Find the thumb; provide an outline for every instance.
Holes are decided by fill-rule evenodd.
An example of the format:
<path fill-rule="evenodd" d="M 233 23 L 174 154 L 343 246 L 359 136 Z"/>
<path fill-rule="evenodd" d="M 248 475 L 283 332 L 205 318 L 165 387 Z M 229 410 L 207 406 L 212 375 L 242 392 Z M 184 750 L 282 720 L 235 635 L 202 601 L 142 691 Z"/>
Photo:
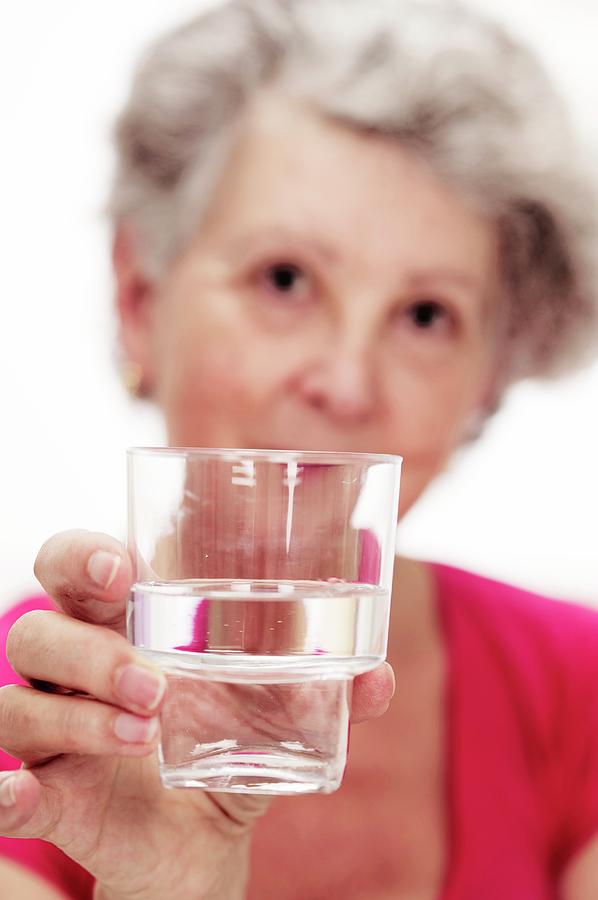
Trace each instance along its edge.
<path fill-rule="evenodd" d="M 35 575 L 44 589 L 64 613 L 80 620 L 96 624 L 107 625 L 124 634 L 125 630 L 125 609 L 126 599 L 133 580 L 132 563 L 125 548 L 116 539 L 104 534 L 79 530 L 59 533 L 45 542 L 38 554 L 34 567 Z"/>
<path fill-rule="evenodd" d="M 0 835 L 11 837 L 40 837 L 46 832 L 50 823 L 49 808 L 47 803 L 42 802 L 42 787 L 30 771 L 22 769 L 16 771 L 0 772 Z"/>

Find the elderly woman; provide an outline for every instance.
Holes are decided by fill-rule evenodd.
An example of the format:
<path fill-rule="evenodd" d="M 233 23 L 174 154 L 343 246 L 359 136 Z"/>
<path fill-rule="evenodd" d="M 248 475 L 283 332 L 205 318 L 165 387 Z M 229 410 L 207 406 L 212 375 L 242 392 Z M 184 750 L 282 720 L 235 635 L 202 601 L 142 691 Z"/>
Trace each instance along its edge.
<path fill-rule="evenodd" d="M 567 119 L 537 63 L 501 29 L 465 9 L 378 0 L 232 0 L 160 40 L 143 60 L 118 127 L 118 165 L 111 205 L 115 228 L 114 257 L 122 344 L 136 391 L 160 405 L 172 445 L 399 452 L 405 457 L 402 514 L 414 504 L 459 445 L 473 437 L 514 379 L 560 371 L 589 346 L 597 320 L 589 247 L 595 234 L 588 191 L 568 136 Z M 0 745 L 7 749 L 0 795 L 2 897 L 93 897 L 104 900 L 434 900 L 594 900 L 598 892 L 598 619 L 593 613 L 442 566 L 398 560 L 389 656 L 401 685 L 390 713 L 353 732 L 346 781 L 336 795 L 278 800 L 265 817 L 265 798 L 162 789 L 156 776 L 156 717 L 165 688 L 163 676 L 138 658 L 123 636 L 124 600 L 132 579 L 125 548 L 105 535 L 75 532 L 53 538 L 40 551 L 35 570 L 47 596 L 22 604 L 4 618 L 8 659 L 0 705 Z M 375 718 L 387 707 L 393 685 L 384 667 L 355 683 L 354 719 Z"/>

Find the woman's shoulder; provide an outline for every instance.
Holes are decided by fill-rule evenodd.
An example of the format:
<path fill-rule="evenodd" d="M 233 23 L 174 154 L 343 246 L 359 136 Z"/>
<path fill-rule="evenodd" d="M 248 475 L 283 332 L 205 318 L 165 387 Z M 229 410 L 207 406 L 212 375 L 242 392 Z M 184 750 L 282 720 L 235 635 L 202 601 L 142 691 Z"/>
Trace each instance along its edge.
<path fill-rule="evenodd" d="M 438 598 L 448 617 L 467 621 L 471 628 L 491 636 L 495 642 L 501 640 L 521 649 L 535 650 L 540 656 L 565 654 L 567 663 L 572 663 L 570 653 L 574 647 L 577 661 L 587 658 L 598 667 L 598 610 L 575 602 L 553 598 L 482 575 L 445 565 L 435 564 L 432 567 L 436 578 Z"/>
<path fill-rule="evenodd" d="M 564 723 L 579 715 L 579 722 L 572 727 L 577 731 L 584 720 L 583 709 L 597 711 L 593 724 L 598 725 L 598 709 L 595 686 L 598 680 L 598 611 L 580 604 L 552 598 L 480 575 L 445 566 L 434 566 L 439 606 L 446 630 L 453 666 L 466 677 L 473 677 L 489 691 L 492 685 L 510 699 L 511 708 L 517 709 L 522 722 L 536 734 L 550 735 L 559 722 Z"/>
<path fill-rule="evenodd" d="M 538 786 L 539 807 L 546 810 L 545 825 L 562 859 L 568 859 L 598 831 L 598 611 L 580 604 L 552 598 L 496 580 L 450 567 L 433 565 L 438 599 L 448 638 L 450 659 L 459 707 L 466 710 L 477 728 L 483 719 L 493 739 L 504 749 L 518 747 L 531 783 Z M 517 768 L 504 750 L 513 772 Z M 466 732 L 477 747 L 474 733 Z"/>

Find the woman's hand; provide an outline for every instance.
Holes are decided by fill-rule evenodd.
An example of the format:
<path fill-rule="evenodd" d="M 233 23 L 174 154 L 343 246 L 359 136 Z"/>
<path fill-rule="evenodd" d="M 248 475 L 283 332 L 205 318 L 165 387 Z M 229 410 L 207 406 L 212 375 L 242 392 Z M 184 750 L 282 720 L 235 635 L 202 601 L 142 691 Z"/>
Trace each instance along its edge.
<path fill-rule="evenodd" d="M 52 842 L 97 878 L 96 898 L 112 900 L 231 900 L 244 896 L 247 878 L 249 842 L 253 823 L 267 810 L 269 799 L 260 796 L 163 789 L 159 780 L 156 750 L 159 712 L 166 685 L 164 674 L 137 655 L 125 638 L 125 602 L 132 580 L 132 567 L 124 547 L 106 535 L 70 531 L 50 539 L 39 552 L 35 567 L 36 575 L 61 612 L 31 612 L 19 619 L 9 634 L 7 650 L 11 665 L 33 687 L 9 686 L 0 689 L 0 745 L 25 764 L 18 773 L 0 775 L 0 833 L 17 837 L 39 837 Z M 352 722 L 381 716 L 391 700 L 394 684 L 392 672 L 387 665 L 354 680 Z M 55 685 L 80 695 L 55 693 Z"/>

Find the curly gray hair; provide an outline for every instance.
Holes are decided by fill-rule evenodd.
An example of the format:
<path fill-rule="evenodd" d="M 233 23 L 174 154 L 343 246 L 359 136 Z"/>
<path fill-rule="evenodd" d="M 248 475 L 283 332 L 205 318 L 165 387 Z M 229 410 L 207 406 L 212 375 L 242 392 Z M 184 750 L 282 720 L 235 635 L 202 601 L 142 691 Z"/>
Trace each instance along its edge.
<path fill-rule="evenodd" d="M 435 4 L 401 0 L 230 0 L 198 16 L 154 44 L 140 63 L 129 99 L 117 125 L 118 165 L 109 209 L 115 222 L 127 220 L 138 235 L 147 273 L 158 278 L 193 235 L 232 142 L 244 105 L 265 85 L 351 126 L 389 135 L 417 151 L 497 222 L 501 235 L 508 335 L 500 380 L 503 385 L 523 376 L 556 374 L 584 356 L 598 329 L 598 308 L 592 259 L 597 226 L 591 194 L 592 184 L 579 159 L 563 105 L 535 57 L 491 20 L 458 4 Z"/>

